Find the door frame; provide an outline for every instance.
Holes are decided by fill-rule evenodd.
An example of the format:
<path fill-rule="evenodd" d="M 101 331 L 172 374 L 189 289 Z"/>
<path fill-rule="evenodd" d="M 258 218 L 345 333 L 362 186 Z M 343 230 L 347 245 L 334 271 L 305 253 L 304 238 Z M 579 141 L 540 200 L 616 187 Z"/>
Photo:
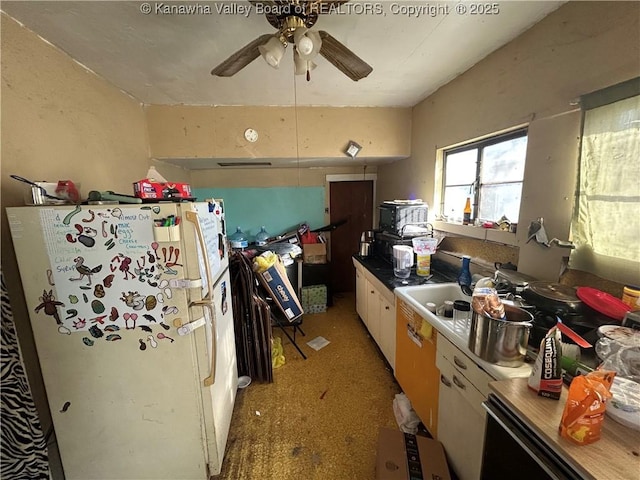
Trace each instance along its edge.
<path fill-rule="evenodd" d="M 333 182 L 356 181 L 372 181 L 372 190 L 373 188 L 372 197 L 372 223 L 375 224 L 377 203 L 376 200 L 376 191 L 377 173 L 370 173 L 366 174 L 330 174 L 325 176 L 325 224 L 330 224 L 330 184 Z M 331 261 L 330 254 L 331 249 L 329 247 L 328 260 Z M 373 224 L 372 229 L 376 227 Z M 329 246 L 331 241 L 329 237 Z"/>

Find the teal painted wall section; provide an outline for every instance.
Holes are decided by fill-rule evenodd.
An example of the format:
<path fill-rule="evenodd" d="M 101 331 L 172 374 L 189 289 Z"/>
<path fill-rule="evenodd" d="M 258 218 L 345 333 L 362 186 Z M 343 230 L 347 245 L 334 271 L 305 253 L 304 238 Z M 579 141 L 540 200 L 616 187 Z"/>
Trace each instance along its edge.
<path fill-rule="evenodd" d="M 226 222 L 228 235 L 233 234 L 238 226 L 247 234 L 249 242 L 253 241 L 261 226 L 265 226 L 268 233 L 273 236 L 297 229 L 300 223 L 307 223 L 312 230 L 324 226 L 325 187 L 271 187 L 269 188 L 197 188 L 192 190 L 194 196 L 200 201 L 209 198 L 220 198 L 224 200 Z"/>

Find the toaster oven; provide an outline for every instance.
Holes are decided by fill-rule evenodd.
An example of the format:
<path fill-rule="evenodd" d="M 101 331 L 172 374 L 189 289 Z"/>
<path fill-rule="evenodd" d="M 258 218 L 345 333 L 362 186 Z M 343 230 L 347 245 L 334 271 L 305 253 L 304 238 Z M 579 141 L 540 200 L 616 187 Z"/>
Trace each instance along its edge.
<path fill-rule="evenodd" d="M 415 201 L 385 201 L 379 207 L 379 230 L 395 235 L 401 236 L 405 236 L 413 234 L 424 234 L 427 226 L 428 206 L 426 203 Z M 408 226 L 414 226 L 418 228 L 408 228 Z"/>

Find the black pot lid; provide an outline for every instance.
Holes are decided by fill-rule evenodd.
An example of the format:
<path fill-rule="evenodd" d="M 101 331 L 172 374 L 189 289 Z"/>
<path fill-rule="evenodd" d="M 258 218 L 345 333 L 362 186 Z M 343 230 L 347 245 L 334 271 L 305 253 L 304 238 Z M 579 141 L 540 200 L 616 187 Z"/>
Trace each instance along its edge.
<path fill-rule="evenodd" d="M 530 282 L 527 287 L 534 293 L 547 299 L 559 302 L 577 304 L 582 304 L 581 300 L 577 296 L 576 289 L 573 287 L 557 283 L 541 282 Z"/>

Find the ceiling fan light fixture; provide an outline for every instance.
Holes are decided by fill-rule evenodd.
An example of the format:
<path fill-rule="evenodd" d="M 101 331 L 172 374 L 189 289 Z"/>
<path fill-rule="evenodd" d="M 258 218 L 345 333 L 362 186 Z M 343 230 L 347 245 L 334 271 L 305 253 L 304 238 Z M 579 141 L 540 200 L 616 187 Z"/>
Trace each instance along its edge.
<path fill-rule="evenodd" d="M 313 44 L 312 40 L 308 37 L 304 35 L 298 40 L 300 41 L 296 42 L 297 49 L 301 54 L 305 55 L 309 55 L 312 53 L 314 45 Z"/>
<path fill-rule="evenodd" d="M 273 36 L 263 45 L 261 45 L 257 48 L 264 59 L 270 66 L 274 68 L 278 68 L 281 60 L 284 54 L 285 46 L 281 40 L 277 36 Z"/>
<path fill-rule="evenodd" d="M 316 68 L 317 66 L 313 61 L 304 59 L 299 55 L 297 51 L 294 51 L 294 57 L 295 75 L 305 75 L 310 71 Z"/>
<path fill-rule="evenodd" d="M 328 12 L 329 8 L 318 8 L 318 6 L 332 7 L 345 3 L 350 0 L 248 0 L 255 5 L 263 3 L 267 6 L 277 7 L 282 10 L 281 14 L 265 12 L 268 22 L 277 29 L 277 33 L 261 35 L 230 56 L 210 71 L 212 75 L 223 77 L 233 76 L 260 56 L 273 68 L 279 68 L 284 52 L 289 43 L 294 44 L 293 53 L 298 53 L 302 60 L 308 62 L 298 67 L 299 71 L 306 70 L 308 80 L 310 78 L 309 71 L 316 65 L 311 63 L 318 54 L 354 82 L 366 78 L 374 69 L 343 44 L 326 31 L 308 30 L 314 26 L 319 15 Z"/>
<path fill-rule="evenodd" d="M 293 38 L 298 53 L 304 60 L 311 60 L 319 54 L 322 43 L 319 33 L 299 26 L 294 32 Z"/>

